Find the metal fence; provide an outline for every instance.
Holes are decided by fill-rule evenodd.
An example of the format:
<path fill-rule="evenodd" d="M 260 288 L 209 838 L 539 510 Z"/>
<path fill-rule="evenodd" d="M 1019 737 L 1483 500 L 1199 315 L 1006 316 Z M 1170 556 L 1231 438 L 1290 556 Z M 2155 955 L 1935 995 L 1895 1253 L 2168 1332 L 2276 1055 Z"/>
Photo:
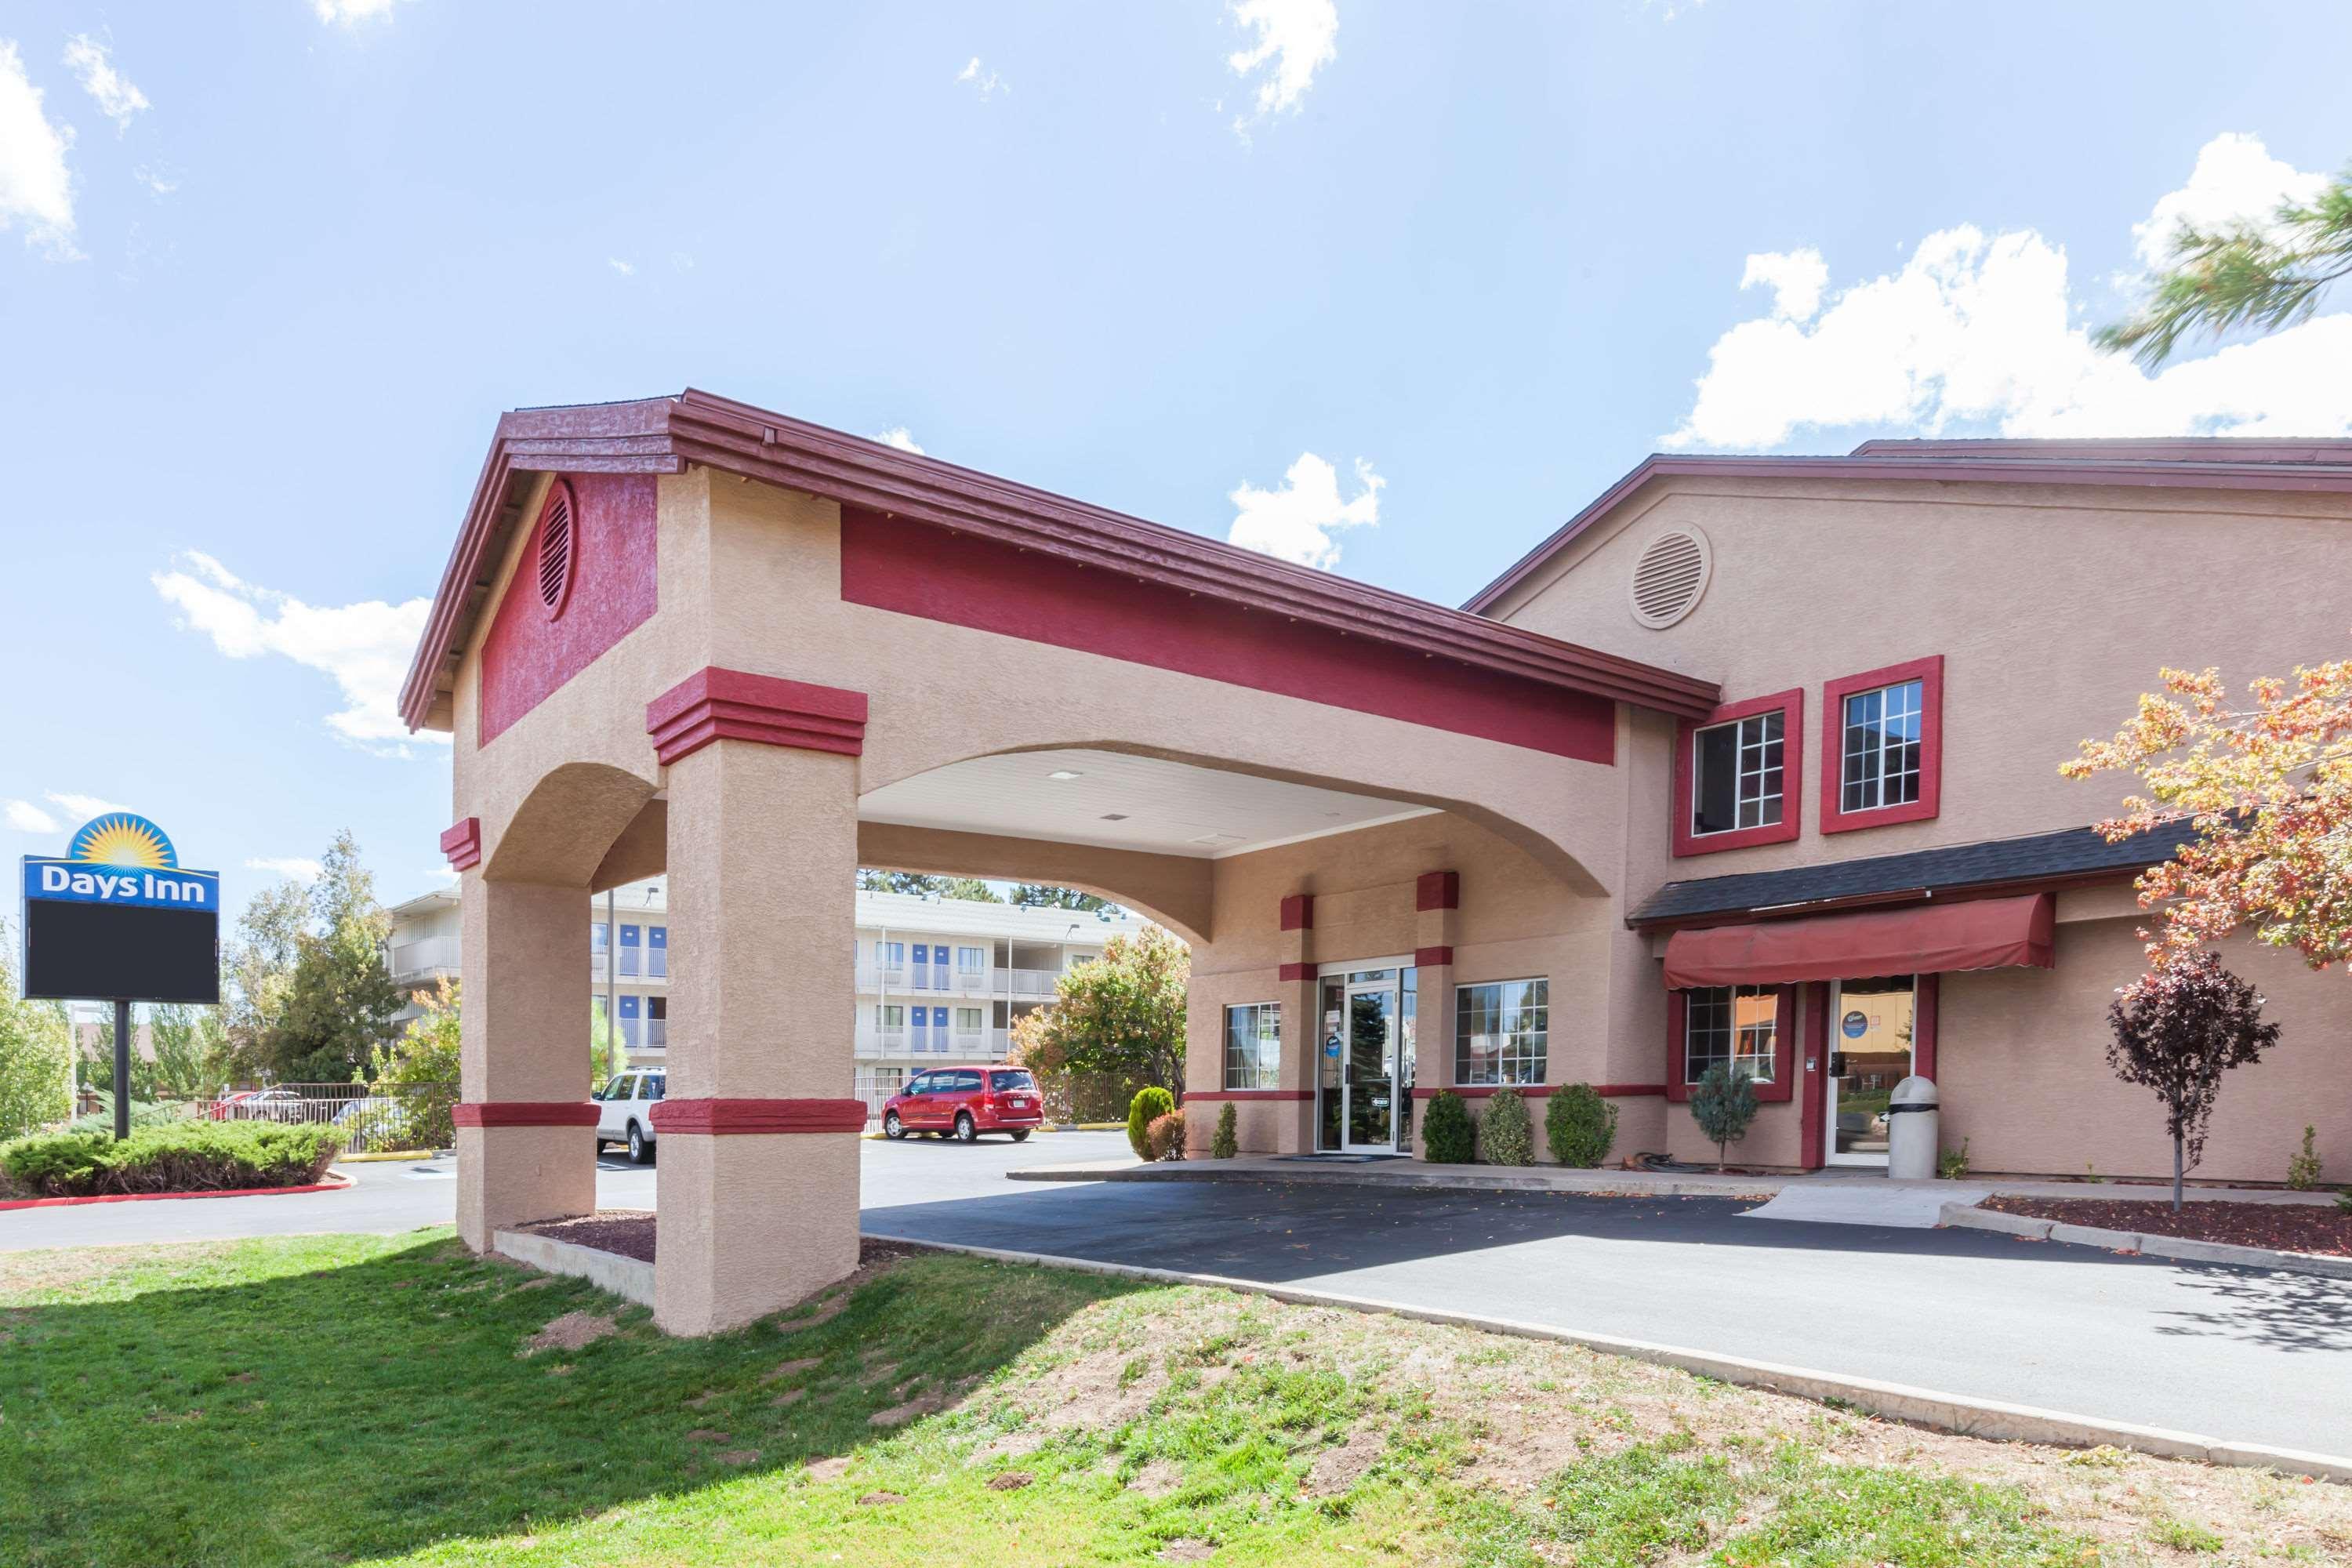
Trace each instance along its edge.
<path fill-rule="evenodd" d="M 459 1096 L 457 1083 L 401 1084 L 326 1083 L 289 1083 L 251 1090 L 227 1092 L 215 1100 L 194 1102 L 191 1114 L 213 1121 L 268 1121 L 291 1124 L 330 1125 L 342 1131 L 346 1153 L 450 1147 L 454 1142 L 452 1110 Z"/>

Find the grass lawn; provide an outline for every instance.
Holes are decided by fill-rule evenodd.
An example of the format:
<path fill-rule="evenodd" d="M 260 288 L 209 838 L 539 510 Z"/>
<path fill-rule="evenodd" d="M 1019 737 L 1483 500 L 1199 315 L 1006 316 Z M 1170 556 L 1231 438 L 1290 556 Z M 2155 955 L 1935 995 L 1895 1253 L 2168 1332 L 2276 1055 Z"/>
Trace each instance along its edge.
<path fill-rule="evenodd" d="M 796 1313 L 709 1342 L 664 1339 L 637 1310 L 586 1287 L 470 1258 L 442 1231 L 401 1237 L 305 1237 L 168 1247 L 0 1255 L 0 1563 L 14 1566 L 339 1563 L 714 1564 L 1433 1563 L 2026 1564 L 2345 1561 L 2352 1557 L 2352 1489 L 2096 1451 L 2082 1454 L 1936 1436 L 1574 1349 L 1412 1322 L 930 1254 L 884 1260 Z"/>

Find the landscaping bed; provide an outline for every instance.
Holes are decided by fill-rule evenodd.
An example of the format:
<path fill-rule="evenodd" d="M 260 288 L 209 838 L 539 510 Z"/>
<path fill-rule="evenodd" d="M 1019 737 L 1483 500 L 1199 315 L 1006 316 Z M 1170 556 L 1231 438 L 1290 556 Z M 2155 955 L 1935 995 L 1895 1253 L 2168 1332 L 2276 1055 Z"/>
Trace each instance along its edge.
<path fill-rule="evenodd" d="M 2122 1454 L 2008 1445 L 1926 1432 L 1575 1347 L 1235 1294 L 876 1247 L 854 1279 L 782 1316 L 707 1341 L 662 1337 L 645 1312 L 580 1283 L 467 1255 L 444 1233 L 0 1254 L 0 1561 L 14 1564 L 723 1564 L 1155 1563 L 1772 1564 L 2025 1565 L 2344 1560 L 2352 1551 L 2352 1489 Z"/>
<path fill-rule="evenodd" d="M 2189 1201 L 2176 1214 L 2168 1199 L 2095 1199 L 1992 1196 L 1978 1206 L 2002 1213 L 2090 1227 L 2315 1255 L 2352 1257 L 2352 1214 L 2332 1205 L 2246 1203 L 2229 1201 Z"/>
<path fill-rule="evenodd" d="M 595 1214 L 520 1227 L 532 1234 L 650 1263 L 656 1260 L 656 1214 L 649 1210 L 599 1210 Z"/>
<path fill-rule="evenodd" d="M 173 1194 L 317 1185 L 342 1148 L 341 1133 L 330 1127 L 254 1121 L 218 1122 L 186 1121 L 134 1128 L 129 1138 L 117 1141 L 109 1131 L 79 1130 L 27 1135 L 0 1144 L 0 1197 L 36 1198 Z"/>

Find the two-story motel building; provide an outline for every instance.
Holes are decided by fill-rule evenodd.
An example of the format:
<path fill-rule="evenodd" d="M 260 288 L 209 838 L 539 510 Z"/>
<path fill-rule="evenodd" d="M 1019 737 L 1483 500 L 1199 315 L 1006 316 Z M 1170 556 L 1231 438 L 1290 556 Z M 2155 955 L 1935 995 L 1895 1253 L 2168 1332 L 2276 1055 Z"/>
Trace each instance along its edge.
<path fill-rule="evenodd" d="M 459 1121 L 463 1234 L 593 1206 L 592 1163 L 572 1089 L 587 1005 L 574 969 L 581 895 L 667 871 L 674 956 L 656 1317 L 683 1332 L 742 1321 L 845 1273 L 855 1258 L 856 1168 L 850 881 L 858 864 L 1081 886 L 1150 915 L 1193 943 L 1188 1100 L 1235 1103 L 1244 1150 L 1414 1152 L 1412 1108 L 1434 1093 L 1591 1083 L 1621 1107 L 1618 1148 L 1711 1155 L 1680 1102 L 1709 1063 L 1730 1058 L 1756 1075 L 1765 1104 L 1738 1158 L 1799 1170 L 1883 1160 L 1885 1091 L 1906 1072 L 1938 1082 L 1946 1140 L 1987 1172 L 2158 1173 L 2169 1164 L 2156 1102 L 2107 1072 L 2104 1009 L 2141 967 L 2131 877 L 2168 845 L 2107 846 L 2088 830 L 2123 791 L 2057 776 L 2080 738 L 2113 731 L 2166 663 L 2274 674 L 2340 650 L 2352 607 L 2339 563 L 2352 510 L 2352 442 L 1875 442 L 1839 458 L 1651 458 L 1456 611 L 694 392 L 634 404 L 523 411 L 502 419 L 403 698 L 410 721 L 454 732 L 457 820 L 443 842 L 465 879 L 466 1081 Z M 2201 1175 L 2274 1181 L 2307 1122 L 2329 1167 L 2352 1169 L 2341 981 L 2244 942 L 2229 960 L 2265 988 L 2284 1043 L 2226 1084 Z"/>

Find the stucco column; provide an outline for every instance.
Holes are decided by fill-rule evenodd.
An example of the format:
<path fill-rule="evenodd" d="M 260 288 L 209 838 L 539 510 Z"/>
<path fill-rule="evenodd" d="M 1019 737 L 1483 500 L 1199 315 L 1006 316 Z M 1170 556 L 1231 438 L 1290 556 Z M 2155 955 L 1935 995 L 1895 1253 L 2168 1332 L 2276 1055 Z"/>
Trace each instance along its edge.
<path fill-rule="evenodd" d="M 1318 1088 L 1322 1034 L 1314 950 L 1314 898 L 1310 893 L 1284 898 L 1279 908 L 1279 940 L 1278 997 L 1284 1007 L 1282 1069 L 1278 1080 L 1282 1090 L 1295 1098 L 1283 1102 L 1285 1112 L 1276 1119 L 1276 1153 L 1313 1152 L 1318 1112 Z"/>
<path fill-rule="evenodd" d="M 1460 894 L 1458 874 L 1448 869 L 1421 875 L 1415 884 L 1415 961 L 1417 993 L 1414 1092 L 1423 1105 L 1438 1090 L 1453 1085 L 1454 1018 L 1454 973 Z M 1417 1157 L 1424 1154 L 1421 1105 L 1415 1105 L 1412 1151 Z"/>
<path fill-rule="evenodd" d="M 591 1212 L 594 1208 L 594 1107 L 590 1101 L 590 1015 L 584 889 L 489 880 L 470 868 L 465 871 L 461 902 L 461 1099 L 455 1110 L 458 1225 L 463 1240 L 477 1252 L 487 1250 L 500 1227 Z"/>
<path fill-rule="evenodd" d="M 655 704 L 648 715 L 667 774 L 671 997 L 667 1100 L 656 1110 L 660 1232 L 656 1275 L 656 1322 L 671 1333 L 705 1334 L 741 1325 L 798 1300 L 852 1272 L 858 1258 L 859 1140 L 866 1107 L 853 1096 L 854 953 L 857 760 L 865 708 L 862 695 L 760 677 L 709 670 Z"/>

